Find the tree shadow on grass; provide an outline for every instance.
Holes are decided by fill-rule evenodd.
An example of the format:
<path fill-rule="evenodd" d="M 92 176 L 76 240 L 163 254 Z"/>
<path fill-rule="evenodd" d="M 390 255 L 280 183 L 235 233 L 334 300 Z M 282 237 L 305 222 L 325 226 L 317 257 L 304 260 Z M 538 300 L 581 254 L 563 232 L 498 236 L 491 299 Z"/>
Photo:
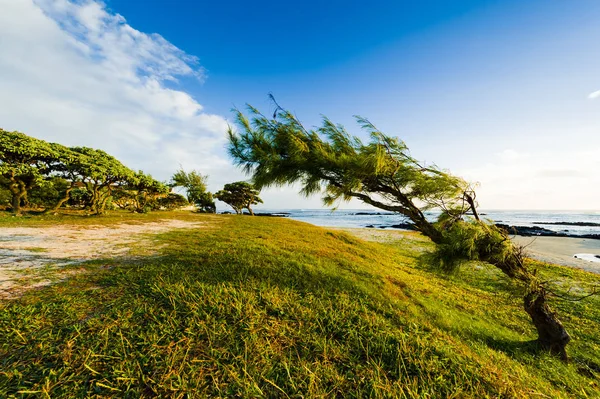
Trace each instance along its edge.
<path fill-rule="evenodd" d="M 475 340 L 486 343 L 485 344 L 490 348 L 508 355 L 512 358 L 518 358 L 524 355 L 535 356 L 542 353 L 546 353 L 539 344 L 537 340 L 530 340 L 524 341 L 493 337 L 493 336 L 478 334 L 471 334 L 471 337 Z"/>

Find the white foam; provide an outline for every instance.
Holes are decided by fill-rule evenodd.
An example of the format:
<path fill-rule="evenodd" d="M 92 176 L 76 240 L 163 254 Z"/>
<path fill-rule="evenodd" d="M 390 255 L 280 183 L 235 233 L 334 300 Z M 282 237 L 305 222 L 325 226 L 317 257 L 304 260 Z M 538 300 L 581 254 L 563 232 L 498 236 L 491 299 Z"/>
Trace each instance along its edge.
<path fill-rule="evenodd" d="M 597 255 L 586 253 L 580 253 L 574 255 L 574 258 L 576 258 L 592 262 L 596 262 L 600 263 L 600 257 Z"/>

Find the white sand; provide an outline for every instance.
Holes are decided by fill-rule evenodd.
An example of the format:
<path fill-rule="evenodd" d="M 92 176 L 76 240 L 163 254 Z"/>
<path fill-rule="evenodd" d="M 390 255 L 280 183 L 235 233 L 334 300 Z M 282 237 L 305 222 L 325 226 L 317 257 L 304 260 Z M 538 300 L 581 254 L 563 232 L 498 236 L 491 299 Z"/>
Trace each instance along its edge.
<path fill-rule="evenodd" d="M 573 257 L 576 254 L 586 254 L 590 257 L 600 254 L 600 240 L 580 238 L 554 237 L 527 237 L 517 236 L 512 239 L 517 243 L 526 247 L 527 254 L 533 258 L 541 261 L 579 268 L 592 272 L 600 274 L 600 262 Z"/>

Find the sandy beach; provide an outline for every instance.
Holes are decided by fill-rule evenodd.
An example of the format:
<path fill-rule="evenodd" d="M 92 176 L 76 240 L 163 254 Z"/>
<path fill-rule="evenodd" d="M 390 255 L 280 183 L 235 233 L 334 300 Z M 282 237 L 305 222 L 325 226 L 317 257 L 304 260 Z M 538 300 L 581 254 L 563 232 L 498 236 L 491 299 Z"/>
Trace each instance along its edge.
<path fill-rule="evenodd" d="M 529 256 L 535 259 L 546 262 L 584 269 L 584 270 L 600 274 L 600 262 L 595 262 L 574 258 L 575 254 L 585 253 L 596 255 L 600 255 L 600 240 L 580 238 L 554 237 L 529 237 L 517 236 L 512 239 L 517 243 L 526 247 L 526 251 Z"/>
<path fill-rule="evenodd" d="M 596 255 L 600 255 L 600 240 L 580 238 L 560 237 L 536 237 L 514 236 L 513 241 L 520 245 L 526 247 L 526 252 L 529 257 L 545 262 L 571 267 L 578 268 L 595 273 L 600 274 L 600 262 L 593 262 L 581 259 L 574 258 L 575 254 L 583 253 Z M 401 240 L 405 240 L 405 245 L 412 245 L 423 246 L 422 242 L 428 239 L 413 233 L 400 230 L 387 230 L 356 228 L 339 228 L 342 230 L 369 241 L 387 242 Z"/>

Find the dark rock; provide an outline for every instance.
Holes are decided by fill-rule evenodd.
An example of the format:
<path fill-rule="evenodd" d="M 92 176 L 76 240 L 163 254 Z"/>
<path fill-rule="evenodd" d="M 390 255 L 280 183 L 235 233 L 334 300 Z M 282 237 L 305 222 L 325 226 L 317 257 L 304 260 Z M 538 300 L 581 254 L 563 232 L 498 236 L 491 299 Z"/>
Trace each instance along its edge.
<path fill-rule="evenodd" d="M 399 224 L 387 225 L 381 225 L 376 227 L 383 229 L 390 228 L 396 229 L 411 230 L 416 230 L 416 229 L 413 224 L 407 223 L 397 223 Z M 369 226 L 373 227 L 375 226 L 370 225 L 365 227 L 369 227 Z"/>
<path fill-rule="evenodd" d="M 375 212 L 377 213 L 369 212 L 358 212 L 351 215 L 356 216 L 373 216 L 388 215 L 392 215 L 392 213 L 387 213 Z"/>
<path fill-rule="evenodd" d="M 253 214 L 256 216 L 269 217 L 289 217 L 290 214 L 285 212 L 280 212 L 282 213 L 257 213 Z"/>
<path fill-rule="evenodd" d="M 586 234 L 582 235 L 568 234 L 564 232 L 556 232 L 542 227 L 536 226 L 528 227 L 530 226 L 510 226 L 505 224 L 497 223 L 496 226 L 505 230 L 510 234 L 518 235 L 523 236 L 543 236 L 564 237 L 581 238 L 596 239 L 600 239 L 600 234 Z"/>
<path fill-rule="evenodd" d="M 600 223 L 588 222 L 534 222 L 535 224 L 550 225 L 559 225 L 572 226 L 593 227 L 600 227 Z"/>
<path fill-rule="evenodd" d="M 398 229 L 411 230 L 416 230 L 416 229 L 413 224 L 407 223 L 401 223 L 397 224 L 389 226 L 389 227 Z"/>

